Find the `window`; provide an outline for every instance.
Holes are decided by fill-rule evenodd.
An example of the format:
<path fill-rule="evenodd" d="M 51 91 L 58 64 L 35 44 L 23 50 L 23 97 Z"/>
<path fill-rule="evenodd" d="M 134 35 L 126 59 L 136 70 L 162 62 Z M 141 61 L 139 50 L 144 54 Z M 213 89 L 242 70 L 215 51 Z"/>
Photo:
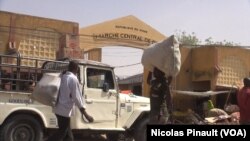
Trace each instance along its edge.
<path fill-rule="evenodd" d="M 112 73 L 110 70 L 103 70 L 91 68 L 87 68 L 87 87 L 90 88 L 95 88 L 102 89 L 104 83 L 108 83 L 110 89 L 114 89 L 114 81 Z"/>
<path fill-rule="evenodd" d="M 60 62 L 49 61 L 45 62 L 42 68 L 44 71 L 44 73 L 51 72 L 66 72 L 68 69 L 68 62 Z M 78 68 L 77 77 L 79 81 L 81 81 L 80 76 L 80 68 Z"/>

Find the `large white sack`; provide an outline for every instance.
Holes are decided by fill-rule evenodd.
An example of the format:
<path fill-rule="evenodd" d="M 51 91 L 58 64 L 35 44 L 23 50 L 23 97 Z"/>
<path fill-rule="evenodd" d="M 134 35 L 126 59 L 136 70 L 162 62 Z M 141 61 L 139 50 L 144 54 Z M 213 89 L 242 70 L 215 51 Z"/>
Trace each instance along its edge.
<path fill-rule="evenodd" d="M 144 52 L 142 56 L 141 62 L 144 67 L 150 71 L 153 71 L 153 68 L 156 67 L 165 73 L 166 76 L 175 76 L 179 73 L 181 65 L 181 56 L 179 47 L 179 43 L 175 36 L 173 35 L 168 38 L 152 45 L 148 48 L 144 50 Z"/>
<path fill-rule="evenodd" d="M 60 73 L 44 73 L 42 78 L 41 79 L 37 84 L 32 94 L 32 98 L 41 103 L 46 105 L 54 107 L 56 104 L 59 91 L 59 89 L 61 81 L 61 77 Z"/>

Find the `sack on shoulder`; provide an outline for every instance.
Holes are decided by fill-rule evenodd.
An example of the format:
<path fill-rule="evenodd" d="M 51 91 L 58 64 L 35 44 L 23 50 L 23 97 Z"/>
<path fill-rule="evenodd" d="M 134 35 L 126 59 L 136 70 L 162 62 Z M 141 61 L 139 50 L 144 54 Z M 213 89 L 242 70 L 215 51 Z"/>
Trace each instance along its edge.
<path fill-rule="evenodd" d="M 43 104 L 50 106 L 55 107 L 55 106 L 57 102 L 57 97 L 58 97 L 61 80 L 61 74 L 59 73 L 44 73 L 41 79 L 36 85 L 34 90 L 32 94 L 32 98 L 37 101 Z"/>

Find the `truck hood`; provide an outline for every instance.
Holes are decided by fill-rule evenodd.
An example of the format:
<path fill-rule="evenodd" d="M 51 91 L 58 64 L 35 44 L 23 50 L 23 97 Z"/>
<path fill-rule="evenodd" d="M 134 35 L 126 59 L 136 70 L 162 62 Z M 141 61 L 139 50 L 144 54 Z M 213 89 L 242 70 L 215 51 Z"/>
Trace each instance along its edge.
<path fill-rule="evenodd" d="M 128 102 L 133 103 L 145 103 L 150 104 L 150 99 L 148 97 L 144 97 L 131 94 L 125 94 L 121 93 L 119 94 L 121 102 L 123 102 L 130 103 Z"/>

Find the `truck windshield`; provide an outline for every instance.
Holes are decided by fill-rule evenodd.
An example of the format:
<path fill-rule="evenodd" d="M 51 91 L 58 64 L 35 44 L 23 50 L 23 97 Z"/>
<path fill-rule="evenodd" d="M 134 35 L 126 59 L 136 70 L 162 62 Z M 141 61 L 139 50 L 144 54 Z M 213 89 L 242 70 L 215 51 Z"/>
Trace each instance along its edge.
<path fill-rule="evenodd" d="M 108 70 L 97 69 L 93 68 L 87 68 L 87 87 L 89 88 L 93 88 L 102 89 L 104 83 L 108 83 L 110 89 L 114 89 L 114 81 L 112 73 L 112 71 Z"/>

